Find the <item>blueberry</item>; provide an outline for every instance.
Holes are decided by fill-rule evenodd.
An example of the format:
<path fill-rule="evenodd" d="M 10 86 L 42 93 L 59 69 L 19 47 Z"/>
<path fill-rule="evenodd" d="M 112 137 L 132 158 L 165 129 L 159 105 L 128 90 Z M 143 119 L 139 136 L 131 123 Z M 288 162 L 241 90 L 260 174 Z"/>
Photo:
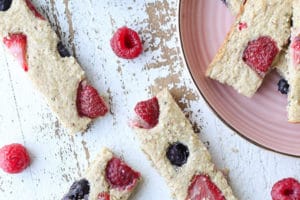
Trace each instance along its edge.
<path fill-rule="evenodd" d="M 277 84 L 278 88 L 278 91 L 282 93 L 283 94 L 287 94 L 289 89 L 289 85 L 287 81 L 286 80 L 282 78 L 282 80 L 281 78 Z"/>
<path fill-rule="evenodd" d="M 88 199 L 88 195 L 90 191 L 90 187 L 89 183 L 86 179 L 82 179 L 78 181 L 75 181 L 71 186 L 68 193 L 66 194 L 62 200 L 75 200 Z"/>
<path fill-rule="evenodd" d="M 70 57 L 71 56 L 68 50 L 63 44 L 64 43 L 60 42 L 57 44 L 57 49 L 61 57 Z"/>
<path fill-rule="evenodd" d="M 0 0 L 0 11 L 6 11 L 10 8 L 12 1 L 13 0 Z"/>
<path fill-rule="evenodd" d="M 220 0 L 226 5 L 227 5 L 227 1 L 225 0 Z"/>
<path fill-rule="evenodd" d="M 183 144 L 179 142 L 177 142 L 172 144 L 168 147 L 166 155 L 169 160 L 171 163 L 171 164 L 179 167 L 186 163 L 189 155 L 189 152 L 188 147 Z"/>

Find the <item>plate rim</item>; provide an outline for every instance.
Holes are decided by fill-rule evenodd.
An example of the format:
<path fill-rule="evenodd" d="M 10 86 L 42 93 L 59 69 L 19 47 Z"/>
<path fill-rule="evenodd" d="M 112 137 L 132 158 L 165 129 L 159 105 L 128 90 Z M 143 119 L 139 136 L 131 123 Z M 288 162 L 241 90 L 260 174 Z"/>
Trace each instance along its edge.
<path fill-rule="evenodd" d="M 281 151 L 272 148 L 264 145 L 248 137 L 235 127 L 228 122 L 220 115 L 201 90 L 200 86 L 197 83 L 191 69 L 186 51 L 186 50 L 183 39 L 183 33 L 182 29 L 183 24 L 182 9 L 183 3 L 186 1 L 192 1 L 190 0 L 179 0 L 178 5 L 177 15 L 178 17 L 178 23 L 177 21 L 178 27 L 179 43 L 181 50 L 182 57 L 188 71 L 193 82 L 200 94 L 203 99 L 208 106 L 208 107 L 217 117 L 219 119 L 223 122 L 223 124 L 239 135 L 240 137 L 253 144 L 256 146 L 269 151 L 275 153 L 292 157 L 299 158 L 300 158 L 300 152 L 299 155 L 298 155 Z"/>

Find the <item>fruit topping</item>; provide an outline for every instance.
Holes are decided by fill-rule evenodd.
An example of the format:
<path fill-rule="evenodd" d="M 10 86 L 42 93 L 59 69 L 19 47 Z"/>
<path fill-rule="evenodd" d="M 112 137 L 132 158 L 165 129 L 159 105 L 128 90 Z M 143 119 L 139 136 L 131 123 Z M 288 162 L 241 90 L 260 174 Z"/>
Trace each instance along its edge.
<path fill-rule="evenodd" d="M 247 46 L 244 51 L 243 54 L 242 58 L 244 62 L 254 70 L 261 76 L 264 76 L 265 74 L 270 68 L 273 62 L 279 51 L 276 42 L 269 37 L 267 36 L 263 36 L 256 39 L 248 42 Z"/>
<path fill-rule="evenodd" d="M 68 50 L 63 44 L 64 43 L 60 42 L 57 44 L 57 49 L 61 57 L 70 57 L 71 56 Z"/>
<path fill-rule="evenodd" d="M 288 82 L 284 79 L 282 77 L 282 80 L 281 78 L 277 84 L 278 88 L 279 89 L 277 90 L 283 94 L 287 94 L 289 90 L 289 86 Z"/>
<path fill-rule="evenodd" d="M 139 178 L 140 178 L 140 174 L 132 169 L 125 163 L 119 159 L 114 157 L 108 163 L 106 167 L 106 179 L 110 186 L 113 188 L 121 190 L 132 190 L 137 183 Z"/>
<path fill-rule="evenodd" d="M 296 36 L 293 40 L 291 45 L 292 51 L 292 56 L 294 64 L 300 64 L 300 36 Z M 296 66 L 296 69 L 299 69 L 299 66 Z"/>
<path fill-rule="evenodd" d="M 135 113 L 137 114 L 139 118 L 136 123 L 135 126 L 142 128 L 148 129 L 152 128 L 157 125 L 159 116 L 159 108 L 158 99 L 155 97 L 151 98 L 151 99 L 137 103 L 134 109 Z"/>
<path fill-rule="evenodd" d="M 9 145 L 3 146 L 0 150 L 0 168 L 1 168 L 6 172 L 12 174 L 19 173 L 21 172 L 30 165 L 30 159 L 29 154 L 24 146 L 20 144 L 14 143 Z"/>
<path fill-rule="evenodd" d="M 63 198 L 63 200 L 73 200 L 88 199 L 88 196 L 90 191 L 90 187 L 89 182 L 85 179 L 80 179 L 82 180 L 76 181 L 71 185 L 71 186 L 68 192 Z"/>
<path fill-rule="evenodd" d="M 107 192 L 103 192 L 98 195 L 98 199 L 96 200 L 110 200 L 110 196 Z"/>
<path fill-rule="evenodd" d="M 79 84 L 79 85 L 77 93 L 77 99 L 76 101 L 78 113 L 81 116 L 85 116 L 91 118 L 95 118 L 100 116 L 104 116 L 108 111 L 108 107 L 107 107 L 105 102 L 102 97 L 98 94 L 97 90 L 90 85 L 86 84 L 85 80 Z"/>
<path fill-rule="evenodd" d="M 246 22 L 241 22 L 238 24 L 238 28 L 240 31 L 247 28 L 248 26 Z"/>
<path fill-rule="evenodd" d="M 220 0 L 226 5 L 227 5 L 227 0 Z"/>
<path fill-rule="evenodd" d="M 222 193 L 219 189 L 211 180 L 208 175 L 195 175 L 193 179 L 191 184 L 188 189 L 188 195 L 186 199 L 187 200 L 212 200 L 225 200 L 225 198 Z"/>
<path fill-rule="evenodd" d="M 10 34 L 2 39 L 5 46 L 9 49 L 10 52 L 17 60 L 22 66 L 25 71 L 28 71 L 27 58 L 26 51 L 27 53 L 27 36 L 21 33 L 13 33 L 15 34 Z"/>
<path fill-rule="evenodd" d="M 11 6 L 12 0 L 0 0 L 0 11 L 7 11 Z"/>
<path fill-rule="evenodd" d="M 141 54 L 143 47 L 142 49 L 142 44 L 141 40 L 139 36 L 135 31 L 131 29 L 126 27 L 122 27 L 117 30 L 117 31 L 113 36 L 110 42 L 112 49 L 116 55 L 122 58 L 128 59 L 132 59 L 137 57 Z"/>
<path fill-rule="evenodd" d="M 272 200 L 300 200 L 300 183 L 296 180 L 293 178 L 285 178 L 275 183 L 272 188 L 271 192 Z"/>
<path fill-rule="evenodd" d="M 31 2 L 31 0 L 25 0 L 28 7 L 33 13 L 36 17 L 40 19 L 45 20 L 45 19 L 37 10 Z"/>
<path fill-rule="evenodd" d="M 169 160 L 170 161 L 172 165 L 179 166 L 179 167 L 186 163 L 189 156 L 189 152 L 188 147 L 181 143 L 177 142 L 173 144 L 172 144 L 168 147 L 166 155 Z"/>

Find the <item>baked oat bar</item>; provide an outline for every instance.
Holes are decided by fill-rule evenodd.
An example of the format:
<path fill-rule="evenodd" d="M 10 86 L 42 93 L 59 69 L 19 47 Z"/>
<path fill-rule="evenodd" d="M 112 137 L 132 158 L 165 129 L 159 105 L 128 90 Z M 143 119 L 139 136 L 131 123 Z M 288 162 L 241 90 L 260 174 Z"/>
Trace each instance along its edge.
<path fill-rule="evenodd" d="M 103 148 L 94 161 L 93 161 L 83 177 L 79 180 L 75 181 L 71 186 L 67 194 L 63 198 L 63 200 L 78 200 L 82 199 L 89 200 L 127 200 L 133 192 L 141 180 L 141 176 L 140 173 L 135 171 L 128 166 L 125 162 L 118 158 L 107 148 Z"/>
<path fill-rule="evenodd" d="M 165 180 L 171 191 L 173 197 L 177 200 L 219 199 L 222 200 L 236 200 L 236 199 L 222 172 L 218 170 L 212 162 L 211 157 L 207 149 L 194 132 L 192 126 L 172 97 L 168 90 L 165 89 L 159 93 L 154 98 L 140 102 L 136 105 L 135 110 L 138 116 L 133 122 L 133 126 L 140 143 L 141 148 L 146 155 L 160 174 Z"/>
<path fill-rule="evenodd" d="M 274 67 L 280 75 L 281 76 L 285 79 L 289 78 L 288 77 L 288 66 L 286 58 L 286 49 L 280 53 L 278 61 L 275 64 L 274 62 Z M 244 0 L 222 0 L 228 8 L 229 8 L 233 15 L 237 15 L 240 11 L 240 8 Z"/>
<path fill-rule="evenodd" d="M 288 96 L 288 108 L 287 106 L 288 114 L 288 120 L 289 122 L 298 123 L 300 122 L 300 11 L 300 0 L 294 0 L 293 3 L 293 24 L 291 36 L 291 43 L 289 49 L 288 56 L 287 54 L 288 60 L 288 65 L 289 63 L 288 72 L 289 70 L 288 82 L 290 86 Z"/>
<path fill-rule="evenodd" d="M 7 53 L 7 57 L 16 59 L 35 86 L 37 90 L 43 94 L 49 106 L 59 119 L 64 126 L 69 129 L 71 133 L 74 133 L 86 130 L 89 123 L 96 117 L 105 115 L 108 109 L 104 101 L 95 89 L 87 83 L 85 73 L 75 59 L 68 52 L 64 47 L 55 33 L 51 28 L 49 23 L 34 7 L 29 0 L 15 0 L 11 1 L 7 1 L 6 7 L 0 11 L 0 37 Z"/>
<path fill-rule="evenodd" d="M 292 0 L 275 0 L 271 1 L 265 0 L 247 0 L 245 4 L 242 6 L 241 11 L 234 24 L 231 30 L 217 54 L 207 69 L 206 76 L 207 76 L 220 82 L 231 86 L 240 93 L 248 97 L 252 97 L 262 83 L 265 76 L 272 68 L 279 58 L 279 55 L 282 50 L 287 45 L 290 34 L 290 21 L 292 10 Z"/>

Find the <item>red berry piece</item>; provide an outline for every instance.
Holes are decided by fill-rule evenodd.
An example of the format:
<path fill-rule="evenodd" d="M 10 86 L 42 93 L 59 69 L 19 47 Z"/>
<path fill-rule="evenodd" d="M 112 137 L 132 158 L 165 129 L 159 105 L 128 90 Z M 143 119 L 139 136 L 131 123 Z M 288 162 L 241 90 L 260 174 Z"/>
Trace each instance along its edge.
<path fill-rule="evenodd" d="M 98 199 L 96 200 L 110 200 L 110 196 L 107 192 L 103 192 L 98 195 Z"/>
<path fill-rule="evenodd" d="M 240 22 L 238 26 L 238 28 L 240 31 L 247 28 L 248 26 L 246 22 Z"/>
<path fill-rule="evenodd" d="M 28 71 L 27 58 L 26 51 L 27 53 L 27 36 L 21 33 L 17 33 L 13 34 L 10 34 L 6 37 L 3 38 L 3 42 L 5 46 L 9 49 L 10 52 L 17 60 L 22 66 L 23 68 L 26 72 Z"/>
<path fill-rule="evenodd" d="M 276 42 L 269 37 L 267 36 L 262 36 L 255 40 L 248 42 L 248 44 L 243 53 L 243 57 L 242 58 L 244 62 L 259 74 L 259 75 L 264 76 L 265 74 L 270 68 L 273 62 L 279 51 Z"/>
<path fill-rule="evenodd" d="M 219 189 L 210 179 L 207 175 L 195 175 L 193 179 L 191 184 L 188 189 L 188 195 L 186 199 L 187 200 L 202 200 L 206 199 L 211 200 L 225 200 L 225 198 L 222 193 Z"/>
<path fill-rule="evenodd" d="M 108 163 L 106 167 L 106 179 L 112 188 L 118 189 L 121 190 L 131 190 L 137 184 L 139 177 L 140 179 L 140 174 L 132 169 L 125 163 L 119 159 L 114 157 Z"/>
<path fill-rule="evenodd" d="M 24 146 L 20 144 L 14 143 L 9 145 L 3 146 L 0 150 L 0 168 L 1 168 L 6 172 L 12 174 L 19 173 L 29 166 L 30 162 L 30 159 L 29 154 Z"/>
<path fill-rule="evenodd" d="M 294 64 L 300 64 L 300 36 L 296 36 L 293 40 L 291 45 L 292 51 L 292 55 Z M 299 67 L 298 65 L 297 70 Z"/>
<path fill-rule="evenodd" d="M 137 57 L 141 54 L 143 47 L 142 49 L 142 44 L 141 40 L 139 36 L 135 31 L 131 29 L 126 27 L 122 27 L 117 30 L 117 31 L 113 36 L 110 42 L 112 49 L 116 55 L 122 58 L 128 59 L 132 59 Z"/>
<path fill-rule="evenodd" d="M 138 102 L 134 109 L 136 113 L 139 117 L 141 119 L 137 123 L 136 125 L 141 128 L 149 129 L 152 128 L 157 125 L 159 116 L 159 107 L 158 100 L 155 96 L 154 98 L 144 101 Z"/>
<path fill-rule="evenodd" d="M 87 85 L 85 81 L 84 81 L 79 84 L 79 85 L 77 93 L 77 99 L 76 101 L 78 113 L 81 116 L 85 116 L 91 118 L 96 118 L 100 116 L 104 116 L 108 111 L 108 107 L 107 107 L 105 102 L 102 97 L 98 94 L 97 90 L 90 85 Z"/>
<path fill-rule="evenodd" d="M 300 200 L 300 183 L 296 180 L 293 178 L 286 178 L 277 182 L 273 185 L 271 193 L 272 199 L 273 200 Z"/>
<path fill-rule="evenodd" d="M 26 3 L 28 7 L 33 13 L 36 17 L 40 19 L 45 20 L 45 19 L 37 10 L 31 2 L 31 0 L 25 0 Z"/>

